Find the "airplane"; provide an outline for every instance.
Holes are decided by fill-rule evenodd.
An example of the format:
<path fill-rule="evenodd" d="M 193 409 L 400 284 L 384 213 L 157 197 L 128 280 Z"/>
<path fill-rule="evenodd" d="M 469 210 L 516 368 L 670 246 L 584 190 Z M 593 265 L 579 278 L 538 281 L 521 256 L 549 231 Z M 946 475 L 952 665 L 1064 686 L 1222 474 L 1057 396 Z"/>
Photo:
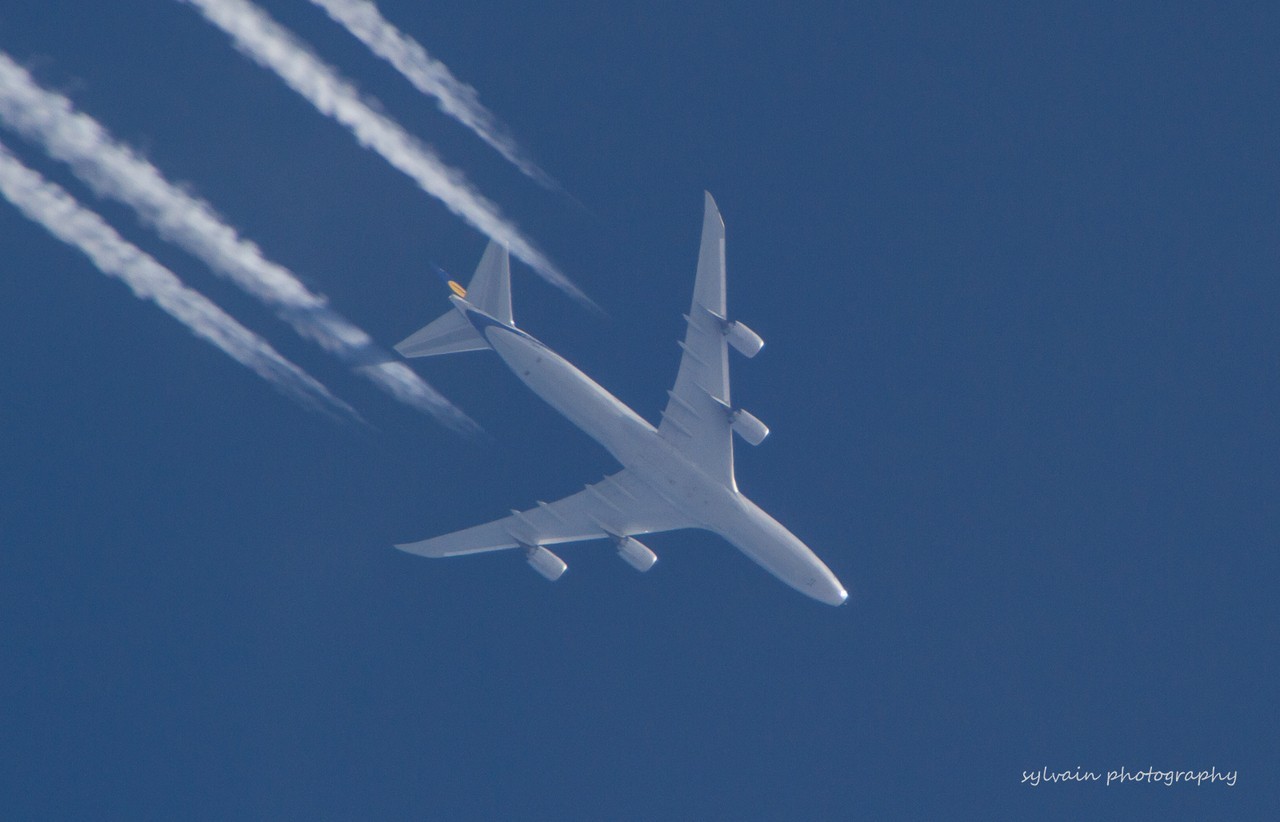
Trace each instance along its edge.
<path fill-rule="evenodd" d="M 718 534 L 787 585 L 823 603 L 839 607 L 848 598 L 844 586 L 810 548 L 738 490 L 733 467 L 733 433 L 758 446 L 770 431 L 760 420 L 729 401 L 728 345 L 750 358 L 763 349 L 763 339 L 744 324 L 727 319 L 725 287 L 725 227 L 713 198 L 707 192 L 694 291 L 677 379 L 657 428 L 556 353 L 513 323 L 509 255 L 503 246 L 491 241 L 467 287 L 447 279 L 453 309 L 394 346 L 403 357 L 413 358 L 490 349 L 536 394 L 600 444 L 623 466 L 622 470 L 554 503 L 542 503 L 498 520 L 434 538 L 397 545 L 400 550 L 434 559 L 508 549 L 522 549 L 529 564 L 549 581 L 559 579 L 568 565 L 545 546 L 587 540 L 610 539 L 621 558 L 640 572 L 649 571 L 658 557 L 634 536 L 687 528 L 705 529 Z"/>

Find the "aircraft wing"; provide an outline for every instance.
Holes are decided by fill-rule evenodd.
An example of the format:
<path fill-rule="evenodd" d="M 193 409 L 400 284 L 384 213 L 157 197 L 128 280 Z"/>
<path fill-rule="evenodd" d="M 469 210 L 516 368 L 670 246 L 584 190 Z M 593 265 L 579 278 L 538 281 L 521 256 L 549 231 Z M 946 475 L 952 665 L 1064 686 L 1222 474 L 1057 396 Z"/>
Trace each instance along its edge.
<path fill-rule="evenodd" d="M 733 461 L 727 345 L 724 329 L 726 313 L 725 277 L 725 226 L 713 198 L 708 192 L 705 196 L 704 218 L 692 306 L 687 317 L 687 333 L 681 345 L 683 353 L 676 381 L 658 429 L 661 436 L 673 444 L 709 475 L 733 486 Z"/>
<path fill-rule="evenodd" d="M 447 557 L 513 548 L 521 545 L 534 546 L 658 532 L 696 526 L 629 472 L 623 470 L 585 488 L 581 491 L 552 503 L 539 502 L 535 507 L 492 522 L 434 538 L 395 546 L 403 551 L 429 557 Z"/>

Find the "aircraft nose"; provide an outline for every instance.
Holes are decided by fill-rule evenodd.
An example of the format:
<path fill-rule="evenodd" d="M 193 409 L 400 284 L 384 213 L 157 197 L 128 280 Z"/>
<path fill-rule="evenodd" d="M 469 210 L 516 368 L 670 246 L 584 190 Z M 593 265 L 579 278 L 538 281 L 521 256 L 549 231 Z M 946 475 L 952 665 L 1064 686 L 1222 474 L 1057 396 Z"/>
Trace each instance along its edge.
<path fill-rule="evenodd" d="M 838 606 L 842 605 L 846 602 L 848 595 L 846 590 L 842 587 L 830 592 L 821 600 L 828 604 L 834 606 Z"/>
<path fill-rule="evenodd" d="M 848 597 L 847 591 L 838 580 L 831 576 L 826 582 L 817 598 L 826 604 L 837 606 L 844 604 Z"/>

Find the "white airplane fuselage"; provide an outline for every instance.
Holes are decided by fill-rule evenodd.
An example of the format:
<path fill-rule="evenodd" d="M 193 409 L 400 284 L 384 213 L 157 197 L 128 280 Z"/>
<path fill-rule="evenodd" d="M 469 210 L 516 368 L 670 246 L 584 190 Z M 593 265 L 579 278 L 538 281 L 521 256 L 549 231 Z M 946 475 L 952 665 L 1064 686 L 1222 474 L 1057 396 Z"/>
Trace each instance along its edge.
<path fill-rule="evenodd" d="M 843 585 L 812 550 L 779 523 L 737 490 L 707 476 L 637 413 L 552 350 L 523 331 L 497 321 L 456 295 L 449 298 L 517 377 L 537 395 L 609 451 L 612 456 L 665 501 L 700 526 L 719 535 L 778 578 L 800 592 L 831 605 L 841 605 L 848 596 Z"/>

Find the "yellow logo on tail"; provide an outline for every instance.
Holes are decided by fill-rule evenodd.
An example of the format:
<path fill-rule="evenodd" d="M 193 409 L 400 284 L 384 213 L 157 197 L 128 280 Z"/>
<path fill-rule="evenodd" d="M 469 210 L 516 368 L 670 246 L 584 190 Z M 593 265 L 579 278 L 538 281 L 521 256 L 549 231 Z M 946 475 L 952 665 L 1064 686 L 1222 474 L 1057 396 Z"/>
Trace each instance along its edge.
<path fill-rule="evenodd" d="M 465 298 L 467 293 L 465 288 L 455 281 L 449 279 L 448 285 L 452 292 L 460 298 Z"/>

